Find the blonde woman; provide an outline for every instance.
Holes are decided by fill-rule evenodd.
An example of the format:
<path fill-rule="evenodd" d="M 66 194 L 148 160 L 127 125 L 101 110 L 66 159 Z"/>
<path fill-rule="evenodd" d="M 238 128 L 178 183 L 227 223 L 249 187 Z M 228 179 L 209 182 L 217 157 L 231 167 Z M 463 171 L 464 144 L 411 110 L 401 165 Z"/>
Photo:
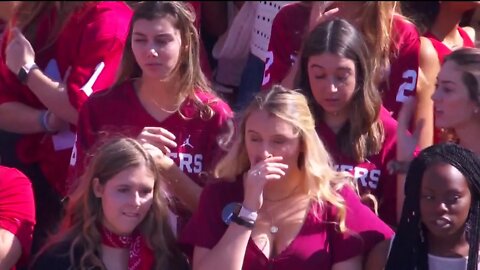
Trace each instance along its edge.
<path fill-rule="evenodd" d="M 49 239 L 34 261 L 31 269 L 147 269 L 188 269 L 185 258 L 177 248 L 173 233 L 168 222 L 167 206 L 162 189 L 159 172 L 154 159 L 140 143 L 131 138 L 115 138 L 108 141 L 98 149 L 94 158 L 86 169 L 79 186 L 70 198 L 60 232 Z"/>
<path fill-rule="evenodd" d="M 198 209 L 185 229 L 180 241 L 194 246 L 193 269 L 264 269 L 268 266 L 278 269 L 361 269 L 363 255 L 377 242 L 390 237 L 392 231 L 369 209 L 361 203 L 353 188 L 353 182 L 349 174 L 336 172 L 332 166 L 330 158 L 316 132 L 313 118 L 304 95 L 275 85 L 271 90 L 258 95 L 246 110 L 238 126 L 239 130 L 229 152 L 218 164 L 215 171 L 216 176 L 225 180 L 205 187 Z"/>

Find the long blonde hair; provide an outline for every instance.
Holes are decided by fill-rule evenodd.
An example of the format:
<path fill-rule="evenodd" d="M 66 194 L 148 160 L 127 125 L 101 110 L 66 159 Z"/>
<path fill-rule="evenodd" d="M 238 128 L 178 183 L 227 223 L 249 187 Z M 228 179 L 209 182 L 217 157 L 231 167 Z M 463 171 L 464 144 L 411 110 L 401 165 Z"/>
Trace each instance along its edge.
<path fill-rule="evenodd" d="M 341 188 L 346 184 L 353 184 L 353 179 L 350 174 L 337 172 L 333 167 L 331 158 L 317 134 L 315 128 L 315 123 L 306 98 L 303 94 L 297 91 L 286 89 L 276 84 L 271 90 L 258 94 L 252 103 L 247 107 L 239 121 L 238 129 L 231 148 L 226 155 L 217 165 L 213 174 L 219 178 L 232 180 L 249 169 L 250 165 L 245 144 L 245 129 L 246 122 L 250 115 L 255 111 L 262 110 L 287 122 L 293 126 L 299 134 L 302 141 L 303 148 L 301 156 L 298 161 L 300 169 L 304 171 L 306 177 L 303 187 L 307 194 L 322 207 L 325 203 L 329 203 L 339 209 L 337 218 L 341 232 L 346 232 L 345 218 L 346 212 L 343 198 L 338 193 Z"/>
<path fill-rule="evenodd" d="M 180 252 L 175 244 L 175 238 L 168 222 L 167 205 L 164 195 L 159 172 L 152 157 L 135 139 L 120 137 L 111 139 L 99 148 L 80 180 L 80 184 L 70 197 L 66 210 L 66 214 L 63 220 L 60 232 L 50 238 L 39 254 L 40 255 L 50 249 L 63 244 L 69 244 L 68 254 L 62 254 L 68 256 L 74 269 L 90 269 L 95 266 L 103 269 L 103 263 L 98 255 L 101 242 L 101 235 L 96 226 L 102 222 L 103 215 L 101 199 L 95 196 L 93 189 L 93 179 L 97 178 L 100 184 L 104 185 L 115 175 L 128 168 L 144 165 L 154 175 L 155 183 L 151 208 L 146 216 L 139 226 L 139 230 L 144 237 L 149 247 L 153 250 L 155 259 L 155 269 L 175 269 L 175 265 L 180 257 Z M 83 250 L 83 254 L 77 254 L 79 250 Z"/>

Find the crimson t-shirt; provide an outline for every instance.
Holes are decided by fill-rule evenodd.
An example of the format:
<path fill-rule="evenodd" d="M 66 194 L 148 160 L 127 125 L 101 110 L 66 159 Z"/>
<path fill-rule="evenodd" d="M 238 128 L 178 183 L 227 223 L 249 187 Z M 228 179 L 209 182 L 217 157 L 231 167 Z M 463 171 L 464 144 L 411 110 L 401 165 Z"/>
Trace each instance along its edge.
<path fill-rule="evenodd" d="M 79 10 L 73 13 L 56 41 L 49 49 L 40 51 L 44 44 L 51 30 L 49 26 L 54 15 L 47 12 L 38 20 L 36 39 L 32 44 L 36 54 L 35 61 L 45 75 L 56 81 L 65 83 L 69 101 L 77 111 L 92 92 L 108 88 L 114 81 L 128 33 L 130 20 L 133 13 L 130 7 L 124 2 L 104 1 L 102 2 L 90 2 L 83 4 Z M 75 140 L 75 127 L 71 125 L 71 130 L 50 134 L 46 133 L 24 134 L 16 146 L 17 155 L 20 161 L 27 164 L 38 163 L 47 180 L 60 194 L 65 194 L 65 181 L 68 169 L 68 163 Z M 28 87 L 20 83 L 15 74 L 10 71 L 5 63 L 5 49 L 7 45 L 7 33 L 11 30 L 7 29 L 3 39 L 0 58 L 0 104 L 12 102 L 19 102 L 36 109 L 45 110 L 45 106 Z"/>
<path fill-rule="evenodd" d="M 335 168 L 339 171 L 346 171 L 351 172 L 358 184 L 360 194 L 370 193 L 374 195 L 379 203 L 378 212 L 381 219 L 388 224 L 392 225 L 396 225 L 396 186 L 397 178 L 396 174 L 389 174 L 387 167 L 388 162 L 396 159 L 396 145 L 397 137 L 396 135 L 397 123 L 388 113 L 383 107 L 380 114 L 380 120 L 384 127 L 385 137 L 380 153 L 366 157 L 364 162 L 357 162 L 351 157 L 341 152 L 339 143 L 337 140 L 337 135 L 321 120 L 317 120 L 317 132 L 331 156 L 335 164 Z"/>
<path fill-rule="evenodd" d="M 32 242 L 34 226 L 36 222 L 35 215 L 35 209 L 34 196 L 30 180 L 21 172 L 16 169 L 3 166 L 0 166 L 0 228 L 1 228 L 10 232 L 19 240 L 22 248 L 22 254 L 16 266 L 27 265 Z"/>
<path fill-rule="evenodd" d="M 195 95 L 205 104 L 209 104 L 214 113 L 212 118 L 203 118 L 196 104 L 189 98 L 184 101 L 179 110 L 182 114 L 174 113 L 161 122 L 152 117 L 142 105 L 133 86 L 133 81 L 127 81 L 115 88 L 97 93 L 91 96 L 80 111 L 77 133 L 77 138 L 70 164 L 69 186 L 76 186 L 75 182 L 83 171 L 90 154 L 94 154 L 96 148 L 108 138 L 118 135 L 136 138 L 140 134 L 144 127 L 162 127 L 175 135 L 177 147 L 171 149 L 169 155 L 181 170 L 199 185 L 203 187 L 206 183 L 205 172 L 210 172 L 213 168 L 214 164 L 224 152 L 219 146 L 219 138 L 227 131 L 228 125 L 234 115 L 227 103 L 210 93 L 198 90 Z M 177 213 L 181 218 L 177 227 L 180 231 L 188 218 L 190 213 L 184 209 L 179 208 Z"/>
<path fill-rule="evenodd" d="M 302 43 L 302 38 L 306 30 L 309 19 L 311 8 L 301 3 L 291 3 L 282 7 L 274 18 L 272 24 L 272 28 L 271 35 L 266 54 L 265 67 L 264 75 L 262 85 L 262 89 L 268 89 L 275 84 L 279 84 L 286 76 L 296 60 Z"/>
<path fill-rule="evenodd" d="M 345 187 L 339 192 L 346 202 L 346 219 L 347 233 L 341 233 L 335 230 L 332 226 L 328 226 L 326 221 L 335 221 L 337 209 L 328 204 L 328 211 L 320 212 L 319 218 L 315 217 L 313 207 L 318 207 L 317 203 L 310 208 L 298 234 L 286 248 L 275 257 L 268 259 L 250 237 L 247 245 L 242 269 L 251 270 L 275 269 L 282 270 L 292 269 L 313 270 L 331 269 L 333 264 L 344 261 L 359 255 L 365 255 L 379 242 L 392 237 L 393 231 L 374 214 L 371 210 L 361 203 L 358 197 L 350 188 Z M 240 176 L 234 183 L 222 182 L 208 185 L 203 190 L 197 212 L 193 215 L 179 239 L 180 243 L 190 246 L 197 246 L 212 249 L 220 240 L 228 227 L 223 221 L 221 215 L 224 206 L 232 202 L 242 203 L 244 194 L 243 181 Z"/>

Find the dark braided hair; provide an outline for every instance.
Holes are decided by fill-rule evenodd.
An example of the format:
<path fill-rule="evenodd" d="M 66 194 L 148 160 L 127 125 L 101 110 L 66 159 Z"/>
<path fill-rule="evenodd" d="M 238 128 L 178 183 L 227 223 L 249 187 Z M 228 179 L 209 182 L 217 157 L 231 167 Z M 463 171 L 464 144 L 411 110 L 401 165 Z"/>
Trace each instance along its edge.
<path fill-rule="evenodd" d="M 460 171 L 465 177 L 468 183 L 472 198 L 472 202 L 466 224 L 470 228 L 467 238 L 469 245 L 469 250 L 467 270 L 477 270 L 479 245 L 480 226 L 478 226 L 480 214 L 480 159 L 472 152 L 456 144 L 450 143 L 432 145 L 425 149 L 412 161 L 407 174 L 405 186 L 405 198 L 401 218 L 386 266 L 385 270 L 428 270 L 428 240 L 426 236 L 426 229 L 421 222 L 419 202 L 420 198 L 421 182 L 423 175 L 427 168 L 440 162 L 450 164 Z"/>

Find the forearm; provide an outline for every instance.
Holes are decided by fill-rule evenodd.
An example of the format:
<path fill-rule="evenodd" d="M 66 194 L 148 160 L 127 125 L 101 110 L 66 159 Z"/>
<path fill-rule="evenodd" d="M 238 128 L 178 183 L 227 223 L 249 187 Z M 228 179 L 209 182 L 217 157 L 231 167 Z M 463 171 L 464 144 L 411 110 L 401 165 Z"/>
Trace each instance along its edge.
<path fill-rule="evenodd" d="M 78 112 L 70 103 L 66 87 L 61 85 L 60 83 L 52 80 L 41 71 L 39 69 L 31 70 L 27 81 L 27 85 L 30 89 L 37 97 L 49 110 L 62 119 L 74 125 L 78 124 L 77 123 L 78 117 Z"/>
<path fill-rule="evenodd" d="M 199 258 L 198 257 L 197 251 L 195 251 L 193 266 L 193 270 L 207 270 L 214 269 L 237 270 L 242 269 L 244 259 L 248 242 L 251 235 L 251 230 L 245 227 L 232 222 L 221 239 L 214 248 L 208 251 Z"/>
<path fill-rule="evenodd" d="M 22 252 L 20 243 L 18 239 L 10 232 L 6 230 L 0 228 L 0 270 L 7 270 L 12 268 L 16 263 L 20 257 Z"/>
<path fill-rule="evenodd" d="M 401 217 L 403 207 L 404 199 L 405 199 L 404 190 L 406 175 L 405 173 L 398 173 L 397 175 L 396 198 L 396 216 L 397 224 L 399 224 Z"/>
<path fill-rule="evenodd" d="M 19 102 L 9 102 L 0 105 L 0 129 L 10 132 L 25 134 L 44 132 L 44 130 L 40 123 L 40 119 L 42 111 L 31 107 Z"/>
<path fill-rule="evenodd" d="M 163 175 L 166 181 L 171 192 L 173 192 L 176 197 L 192 212 L 196 211 L 199 201 L 202 188 L 196 183 L 188 176 L 177 166 L 174 164 L 167 170 L 163 171 Z"/>

